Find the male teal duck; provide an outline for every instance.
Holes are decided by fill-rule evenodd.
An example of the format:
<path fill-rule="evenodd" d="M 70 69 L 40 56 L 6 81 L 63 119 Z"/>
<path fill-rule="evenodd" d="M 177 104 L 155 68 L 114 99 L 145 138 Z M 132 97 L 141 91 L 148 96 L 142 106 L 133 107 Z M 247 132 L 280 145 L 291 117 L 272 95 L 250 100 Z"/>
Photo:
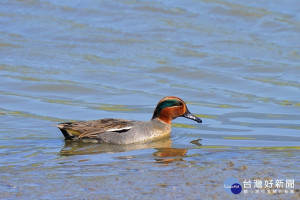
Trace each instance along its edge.
<path fill-rule="evenodd" d="M 111 118 L 96 120 L 60 123 L 57 126 L 63 134 L 66 140 L 70 140 L 90 142 L 100 142 L 116 144 L 127 144 L 151 140 L 169 135 L 171 131 L 171 121 L 178 117 L 184 117 L 195 121 L 202 124 L 202 120 L 190 113 L 184 101 L 177 97 L 169 96 L 160 100 L 155 108 L 153 116 L 151 120 L 146 122 L 120 119 L 109 119 Z"/>

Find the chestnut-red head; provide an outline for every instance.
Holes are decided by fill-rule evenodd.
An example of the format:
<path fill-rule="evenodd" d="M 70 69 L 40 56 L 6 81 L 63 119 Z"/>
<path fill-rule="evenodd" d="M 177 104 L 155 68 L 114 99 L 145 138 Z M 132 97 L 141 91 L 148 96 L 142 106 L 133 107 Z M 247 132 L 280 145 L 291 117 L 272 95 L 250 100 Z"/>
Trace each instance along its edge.
<path fill-rule="evenodd" d="M 169 124 L 171 124 L 172 120 L 178 117 L 184 117 L 195 121 L 202 124 L 202 120 L 190 113 L 184 101 L 181 99 L 177 97 L 173 96 L 167 96 L 160 100 L 157 105 L 154 111 L 154 113 L 152 119 L 156 119 L 157 118 Z"/>

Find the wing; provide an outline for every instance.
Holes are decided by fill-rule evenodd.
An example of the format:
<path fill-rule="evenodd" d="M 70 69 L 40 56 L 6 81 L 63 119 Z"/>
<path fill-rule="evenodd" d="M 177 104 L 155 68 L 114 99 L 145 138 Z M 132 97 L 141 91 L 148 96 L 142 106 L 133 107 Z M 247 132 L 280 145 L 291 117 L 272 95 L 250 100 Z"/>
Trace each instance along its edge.
<path fill-rule="evenodd" d="M 70 139 L 74 137 L 83 138 L 83 137 L 87 137 L 91 138 L 96 136 L 97 135 L 107 131 L 116 132 L 125 132 L 131 129 L 131 128 L 136 121 L 125 120 L 121 119 L 100 119 L 102 120 L 81 121 L 75 122 L 73 123 L 69 122 L 58 124 L 57 126 L 62 132 L 66 138 L 66 139 Z"/>

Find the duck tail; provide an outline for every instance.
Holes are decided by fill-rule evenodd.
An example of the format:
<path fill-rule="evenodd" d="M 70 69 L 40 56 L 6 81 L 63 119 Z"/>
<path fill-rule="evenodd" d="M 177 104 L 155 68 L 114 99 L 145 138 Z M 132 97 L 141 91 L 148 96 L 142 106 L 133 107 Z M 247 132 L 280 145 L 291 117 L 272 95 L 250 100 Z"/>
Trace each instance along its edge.
<path fill-rule="evenodd" d="M 69 122 L 65 123 L 61 123 L 55 126 L 58 127 L 64 136 L 66 140 L 69 140 L 74 139 L 75 136 L 70 132 L 73 132 L 68 130 L 68 125 L 69 127 L 71 123 L 67 123 Z"/>

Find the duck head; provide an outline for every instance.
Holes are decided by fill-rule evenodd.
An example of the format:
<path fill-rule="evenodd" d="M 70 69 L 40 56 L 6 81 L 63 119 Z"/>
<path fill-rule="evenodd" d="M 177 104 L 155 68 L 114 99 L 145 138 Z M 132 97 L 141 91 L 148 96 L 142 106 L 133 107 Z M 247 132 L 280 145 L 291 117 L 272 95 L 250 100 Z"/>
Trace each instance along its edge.
<path fill-rule="evenodd" d="M 195 121 L 202 124 L 202 120 L 190 113 L 184 101 L 177 97 L 171 96 L 167 96 L 169 97 L 165 97 L 159 101 L 154 111 L 154 113 L 152 119 L 156 119 L 157 118 L 162 121 L 166 123 L 171 124 L 172 120 L 178 117 L 184 117 Z"/>

